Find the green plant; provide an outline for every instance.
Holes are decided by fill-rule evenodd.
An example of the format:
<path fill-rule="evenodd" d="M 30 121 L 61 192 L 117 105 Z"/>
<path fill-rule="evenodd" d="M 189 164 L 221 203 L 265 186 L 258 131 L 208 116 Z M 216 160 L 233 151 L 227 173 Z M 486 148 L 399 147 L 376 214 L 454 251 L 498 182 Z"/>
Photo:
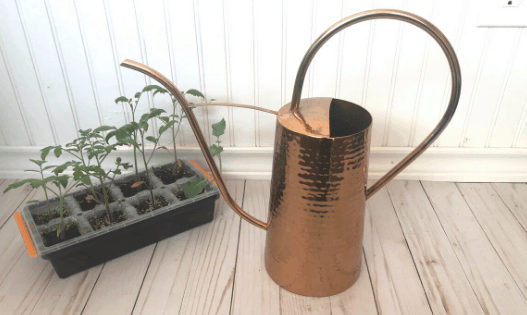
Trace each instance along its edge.
<path fill-rule="evenodd" d="M 159 129 L 163 128 L 163 131 L 170 129 L 173 147 L 173 152 L 176 171 L 177 172 L 178 161 L 177 154 L 176 142 L 176 138 L 180 130 L 181 124 L 184 118 L 188 118 L 180 105 L 178 112 L 178 101 L 173 95 L 163 88 L 156 85 L 151 85 L 152 89 L 155 89 L 153 95 L 160 94 L 167 94 L 170 96 L 172 104 L 172 114 L 167 116 L 160 116 L 159 119 L 163 122 L 164 126 Z M 186 91 L 180 91 L 185 96 L 188 94 L 205 99 L 204 95 L 199 91 L 195 89 L 190 89 Z M 165 149 L 170 152 L 165 146 L 161 146 L 160 149 Z M 190 107 L 191 111 L 194 107 Z"/>
<path fill-rule="evenodd" d="M 42 165 L 47 162 L 43 159 L 41 161 L 31 160 L 31 161 L 39 166 L 40 170 L 27 170 L 29 171 L 41 173 L 41 179 L 28 179 L 17 182 L 10 185 L 4 190 L 4 193 L 12 189 L 19 188 L 28 182 L 34 189 L 41 187 L 43 188 L 46 196 L 48 211 L 51 211 L 49 200 L 47 192 L 49 191 L 59 198 L 59 205 L 54 209 L 60 216 L 61 222 L 57 230 L 57 236 L 64 240 L 65 236 L 64 231 L 65 231 L 64 212 L 64 197 L 78 182 L 73 183 L 68 189 L 68 183 L 70 179 L 70 175 L 59 175 L 67 169 L 71 165 L 70 161 L 58 166 L 48 166 L 42 169 Z M 54 176 L 43 177 L 43 171 L 55 167 L 52 172 Z M 53 183 L 58 188 L 58 193 L 48 187 L 48 183 Z M 27 204 L 37 202 L 37 200 L 33 200 L 28 202 Z"/>
<path fill-rule="evenodd" d="M 135 117 L 136 112 L 139 101 L 143 93 L 158 89 L 159 88 L 156 84 L 147 86 L 140 92 L 135 93 L 134 99 L 125 97 L 126 96 L 121 96 L 114 100 L 117 105 L 120 101 L 121 102 L 128 104 L 132 113 L 132 122 L 136 122 Z M 139 181 L 139 175 L 137 159 L 137 149 L 134 145 L 133 152 L 134 150 L 134 163 L 136 176 L 136 180 Z M 132 133 L 132 139 L 137 143 L 137 130 Z"/>
<path fill-rule="evenodd" d="M 219 161 L 220 167 L 220 172 L 222 172 L 222 168 L 221 153 L 223 152 L 223 148 L 220 144 L 221 142 L 219 138 L 225 133 L 226 125 L 226 123 L 223 117 L 221 121 L 217 123 L 212 125 L 213 133 L 212 131 L 213 136 L 216 136 L 216 144 L 212 144 L 209 148 L 210 151 L 213 156 L 217 156 Z"/>
<path fill-rule="evenodd" d="M 209 148 L 213 156 L 217 156 L 219 161 L 220 167 L 220 172 L 222 172 L 222 167 L 221 154 L 223 151 L 223 147 L 219 144 L 221 143 L 220 138 L 224 133 L 226 128 L 226 123 L 224 119 L 219 122 L 212 125 L 213 133 L 212 131 L 213 136 L 216 136 L 216 143 L 211 145 Z M 202 192 L 203 190 L 211 181 L 204 178 L 197 177 L 190 180 L 184 185 L 183 189 L 184 193 L 187 198 L 193 198 Z"/>
<path fill-rule="evenodd" d="M 159 142 L 160 137 L 167 128 L 160 127 L 158 131 L 158 137 L 148 136 L 144 137 L 149 128 L 148 120 L 159 117 L 166 110 L 153 108 L 149 113 L 143 114 L 138 123 L 134 121 L 117 129 L 111 131 L 106 135 L 106 143 L 114 136 L 119 143 L 125 143 L 134 146 L 134 153 L 137 149 L 141 154 L 146 172 L 147 184 L 151 197 L 151 204 L 154 205 L 155 203 L 153 192 L 153 186 L 151 180 L 148 164 L 152 158 Z M 154 146 L 148 159 L 146 157 L 145 140 L 153 143 Z M 137 143 L 137 139 L 141 139 L 141 143 Z"/>
<path fill-rule="evenodd" d="M 41 157 L 43 161 L 52 149 L 55 156 L 60 157 L 64 151 L 75 157 L 78 160 L 69 162 L 67 166 L 72 166 L 74 180 L 80 182 L 84 185 L 90 187 L 92 196 L 86 197 L 105 207 L 110 223 L 112 222 L 112 218 L 109 206 L 109 191 L 113 183 L 115 176 L 121 174 L 121 168 L 126 169 L 133 167 L 128 163 L 123 163 L 120 157 L 116 157 L 116 168 L 106 171 L 102 168 L 102 164 L 108 156 L 118 146 L 123 143 L 108 144 L 100 133 L 106 131 L 115 130 L 115 127 L 107 126 L 102 126 L 95 129 L 79 130 L 81 137 L 76 139 L 62 147 L 61 145 L 55 146 L 49 146 L 41 150 Z M 96 191 L 91 179 L 92 177 L 98 180 L 101 186 L 102 195 Z M 105 180 L 111 180 L 108 186 L 103 185 Z"/>

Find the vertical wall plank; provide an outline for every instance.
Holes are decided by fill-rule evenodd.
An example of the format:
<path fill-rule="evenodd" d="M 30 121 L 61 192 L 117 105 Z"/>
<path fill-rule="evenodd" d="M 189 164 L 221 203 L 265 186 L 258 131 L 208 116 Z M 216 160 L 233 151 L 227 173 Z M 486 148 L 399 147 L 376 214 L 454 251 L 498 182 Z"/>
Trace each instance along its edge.
<path fill-rule="evenodd" d="M 390 146 L 407 146 L 409 141 L 416 98 L 422 78 L 423 61 L 426 57 L 426 46 L 429 35 L 420 29 L 410 24 L 404 23 L 401 27 L 401 37 L 399 58 L 397 66 L 397 73 L 393 87 L 393 99 L 388 114 L 385 132 L 383 139 L 385 145 Z M 412 0 L 407 0 L 405 6 L 413 13 L 427 19 L 431 18 L 435 0 L 422 1 Z"/>
<path fill-rule="evenodd" d="M 10 68 L 9 62 L 6 58 L 3 47 L 5 45 L 0 35 L 0 55 L 1 59 L 0 66 L 0 93 L 2 97 L 0 109 L 0 129 L 3 135 L 2 139 L 4 143 L 8 145 L 12 144 L 17 145 L 30 145 L 34 144 L 27 125 L 27 121 L 24 116 L 23 109 L 18 92 L 17 87 L 12 79 L 12 71 L 8 68 Z"/>
<path fill-rule="evenodd" d="M 515 48 L 517 41 L 517 33 L 519 30 L 512 31 L 506 28 L 497 28 L 492 30 L 492 35 L 486 57 L 487 62 L 484 63 L 478 88 L 476 86 L 474 101 L 466 130 L 461 139 L 463 146 L 468 147 L 485 147 L 490 130 L 495 109 L 498 105 L 501 89 L 503 82 L 506 78 L 507 66 L 514 56 Z"/>
<path fill-rule="evenodd" d="M 119 65 L 124 59 L 128 59 L 143 63 L 147 63 L 141 50 L 138 31 L 138 24 L 136 20 L 135 7 L 130 1 L 106 1 L 108 6 L 108 13 L 112 18 L 108 27 L 113 30 L 114 38 L 113 44 Z M 148 83 L 146 76 L 130 69 L 118 66 L 117 75 L 116 80 L 120 72 L 122 79 L 123 88 L 121 92 L 128 98 L 133 98 L 135 103 L 135 93 L 140 92 Z M 141 97 L 137 106 L 135 117 L 136 122 L 144 113 L 149 111 L 151 104 L 149 97 L 145 92 Z M 112 99 L 112 104 L 106 105 L 117 109 L 122 105 L 115 104 Z M 131 109 L 127 108 L 128 116 L 128 121 L 132 120 L 131 113 Z M 167 76 L 171 73 L 163 73 Z"/>
<path fill-rule="evenodd" d="M 515 137 L 521 126 L 522 113 L 525 107 L 525 103 L 527 99 L 527 89 L 525 89 L 525 83 L 527 80 L 527 31 L 523 30 L 517 48 L 516 55 L 504 93 L 500 112 L 497 115 L 493 133 L 490 139 L 489 147 L 509 147 L 513 146 Z"/>
<path fill-rule="evenodd" d="M 42 145 L 54 144 L 55 140 L 51 127 L 50 117 L 44 102 L 42 96 L 32 59 L 28 49 L 23 27 L 21 23 L 16 5 L 14 1 L 2 2 L 0 12 L 0 36 L 5 44 L 2 48 L 3 59 L 8 61 L 9 67 L 12 71 L 10 78 L 18 91 L 21 106 L 29 129 L 34 142 L 33 144 Z"/>
<path fill-rule="evenodd" d="M 312 25 L 313 1 L 288 0 L 285 4 L 287 13 L 286 28 L 287 41 L 285 43 L 286 47 L 285 64 L 285 98 L 284 102 L 288 103 L 291 101 L 295 78 L 301 61 L 305 53 L 312 43 Z M 310 76 L 306 73 L 302 93 L 302 98 L 308 97 L 310 82 Z"/>
<path fill-rule="evenodd" d="M 145 61 L 149 66 L 163 74 L 172 80 L 176 77 L 171 64 L 168 39 L 167 36 L 167 28 L 164 10 L 163 0 L 147 1 L 135 1 L 139 24 L 144 42 L 144 54 Z M 169 95 L 157 94 L 152 100 L 151 108 L 162 108 L 171 114 L 172 108 L 172 103 Z M 155 129 L 153 132 L 157 136 L 159 126 L 163 123 L 157 120 L 153 120 L 151 124 Z M 162 142 L 170 141 L 171 137 L 167 132 L 163 137 Z M 161 85 L 156 81 L 149 78 L 149 84 Z"/>
<path fill-rule="evenodd" d="M 223 2 L 208 0 L 196 0 L 196 8 L 199 12 L 199 23 L 200 31 L 198 40 L 200 41 L 203 61 L 204 87 L 205 96 L 208 100 L 213 99 L 217 101 L 228 101 L 227 94 L 228 89 L 227 84 L 225 38 Z M 224 117 L 229 125 L 235 123 L 228 121 L 228 109 L 223 107 L 211 106 L 210 108 L 204 107 L 207 112 L 207 123 L 203 127 L 206 138 L 212 142 L 216 140 L 211 134 L 212 130 L 211 125 L 217 123 Z M 222 137 L 222 143 L 229 143 L 231 140 L 229 135 L 225 133 Z M 236 145 L 235 138 L 232 144 Z"/>
<path fill-rule="evenodd" d="M 283 13 L 281 0 L 271 0 L 269 1 L 254 1 L 254 23 L 258 39 L 256 52 L 258 73 L 257 78 L 256 94 L 258 98 L 258 106 L 278 111 L 284 105 L 281 98 L 282 82 L 282 29 Z M 276 120 L 276 116 L 266 113 L 258 112 L 259 136 L 259 146 L 273 146 Z"/>
<path fill-rule="evenodd" d="M 334 97 L 337 81 L 338 53 L 340 34 L 338 34 L 324 44 L 324 45 L 317 53 L 310 66 L 313 74 L 310 83 L 311 97 Z M 326 29 L 341 19 L 342 13 L 342 0 L 340 1 L 323 2 L 317 1 L 314 2 L 314 22 L 313 29 L 314 39 L 318 38 Z"/>
<path fill-rule="evenodd" d="M 107 23 L 100 23 L 106 20 L 104 5 L 103 0 L 93 1 L 82 1 L 76 1 L 80 22 L 84 28 L 85 42 L 88 54 L 92 62 L 90 63 L 94 82 L 96 89 L 96 93 L 99 97 L 102 122 L 104 125 L 120 126 L 126 123 L 125 117 L 122 111 L 122 105 L 115 104 L 114 100 L 120 96 L 119 82 L 116 75 L 111 41 Z"/>
<path fill-rule="evenodd" d="M 233 0 L 225 0 L 225 18 L 226 34 L 228 38 L 228 42 L 227 51 L 229 55 L 228 61 L 229 71 L 227 75 L 230 79 L 229 85 L 228 98 L 231 102 L 236 103 L 254 105 L 258 105 L 257 95 L 255 95 L 256 81 L 259 69 L 258 65 L 255 61 L 256 54 L 255 45 L 261 45 L 256 42 L 253 20 L 253 6 L 255 1 Z M 227 122 L 234 125 L 233 132 L 236 146 L 256 146 L 256 130 L 258 127 L 253 110 L 238 109 L 232 108 L 232 113 L 233 121 L 228 120 L 225 116 Z"/>
<path fill-rule="evenodd" d="M 413 131 L 409 143 L 410 146 L 416 146 L 429 134 L 438 122 L 443 111 L 450 94 L 450 72 L 447 60 L 443 52 L 437 43 L 431 38 L 429 38 L 430 45 L 427 62 L 425 66 L 420 95 L 416 95 L 415 105 L 416 107 L 416 113 L 413 124 Z M 458 50 L 462 32 L 465 27 L 472 27 L 464 24 L 468 5 L 468 1 L 451 0 L 441 1 L 436 0 L 434 6 L 434 15 L 430 21 L 442 31 L 453 46 L 456 51 Z M 463 89 L 465 89 L 465 68 L 463 65 Z M 456 113 L 455 117 L 459 116 L 460 108 Z"/>
<path fill-rule="evenodd" d="M 366 93 L 365 104 L 363 104 L 373 117 L 373 132 L 371 142 L 372 146 L 381 146 L 383 141 L 384 130 L 389 103 L 391 86 L 393 82 L 392 78 L 398 44 L 398 35 L 402 22 L 391 20 L 375 20 L 375 31 L 373 39 L 370 66 L 370 71 L 368 79 L 368 87 Z M 382 8 L 401 9 L 403 4 L 403 0 L 393 1 L 386 1 L 383 0 L 374 2 L 375 8 Z"/>
<path fill-rule="evenodd" d="M 486 42 L 486 36 L 489 30 L 488 28 L 480 28 L 474 27 L 477 17 L 477 6 L 479 5 L 477 1 L 469 0 L 467 15 L 464 20 L 463 32 L 460 35 L 460 44 L 457 54 L 463 73 L 463 86 L 459 102 L 456 113 L 449 125 L 438 140 L 440 146 L 449 147 L 459 147 L 461 136 L 471 101 L 472 95 L 479 77 L 478 74 L 481 70 L 482 62 L 485 58 L 485 48 L 489 48 L 488 42 Z M 448 90 L 446 95 L 450 95 L 450 90 Z"/>
<path fill-rule="evenodd" d="M 50 0 L 48 3 L 48 12 L 54 23 L 57 39 L 61 46 L 64 69 L 68 74 L 68 81 L 71 89 L 72 97 L 78 117 L 78 125 L 79 129 L 83 129 L 94 128 L 102 124 L 100 113 L 99 105 L 91 83 L 91 75 L 84 45 L 84 40 L 82 35 L 74 1 L 64 1 Z"/>
<path fill-rule="evenodd" d="M 61 62 L 60 62 L 57 48 L 44 2 L 31 3 L 20 1 L 19 6 L 20 15 L 24 22 L 26 30 L 28 47 L 32 53 L 32 57 L 37 77 L 39 84 L 42 89 L 43 98 L 47 104 L 57 143 L 67 143 L 76 138 L 78 129 L 77 125 L 76 116 L 66 86 L 65 78 L 63 75 Z"/>
<path fill-rule="evenodd" d="M 363 106 L 363 94 L 367 81 L 367 65 L 370 40 L 373 36 L 372 22 L 368 21 L 351 26 L 342 32 L 342 41 L 341 62 L 338 63 L 340 74 L 337 82 L 336 91 L 336 97 Z M 343 18 L 372 8 L 373 1 L 358 1 L 345 0 L 343 4 L 344 13 Z"/>
<path fill-rule="evenodd" d="M 166 8 L 168 11 L 167 18 L 169 19 L 170 29 L 173 45 L 173 56 L 176 69 L 178 87 L 183 90 L 194 89 L 204 92 L 202 83 L 202 79 L 198 59 L 200 55 L 198 51 L 196 30 L 195 26 L 193 0 L 186 0 L 184 1 L 166 1 Z M 195 137 L 187 121 L 184 120 L 181 127 L 180 134 L 183 145 L 192 146 L 198 146 Z M 200 124 L 203 120 L 202 112 L 205 110 L 196 108 L 194 112 Z"/>

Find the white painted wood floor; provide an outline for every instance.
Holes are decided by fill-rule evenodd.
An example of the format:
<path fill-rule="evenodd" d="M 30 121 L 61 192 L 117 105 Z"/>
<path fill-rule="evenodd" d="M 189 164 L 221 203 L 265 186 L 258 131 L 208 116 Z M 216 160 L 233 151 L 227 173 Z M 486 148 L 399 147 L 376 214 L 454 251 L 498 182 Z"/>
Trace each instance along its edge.
<path fill-rule="evenodd" d="M 242 221 L 220 200 L 212 223 L 173 237 L 64 280 L 59 280 L 48 261 L 28 256 L 11 214 L 29 200 L 42 197 L 41 192 L 28 188 L 14 190 L 0 196 L 0 314 L 278 314 L 514 314 L 527 315 L 527 184 L 508 184 L 393 181 L 369 200 L 366 211 L 363 270 L 357 283 L 344 293 L 326 298 L 309 298 L 295 295 L 280 288 L 267 276 L 263 261 L 265 232 Z M 266 220 L 269 191 L 269 181 L 228 181 L 229 189 L 243 208 L 260 219 Z M 0 192 L 15 180 L 0 180 Z"/>

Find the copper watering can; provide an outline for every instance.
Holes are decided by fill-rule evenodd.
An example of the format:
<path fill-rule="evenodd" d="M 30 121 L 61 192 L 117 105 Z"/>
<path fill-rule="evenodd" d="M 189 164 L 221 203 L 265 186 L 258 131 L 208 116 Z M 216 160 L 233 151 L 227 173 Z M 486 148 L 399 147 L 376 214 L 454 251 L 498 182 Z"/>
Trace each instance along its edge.
<path fill-rule="evenodd" d="M 227 104 L 215 104 L 251 108 L 277 114 L 277 118 L 268 220 L 264 223 L 250 215 L 238 206 L 227 190 L 196 119 L 188 102 L 175 85 L 158 72 L 144 65 L 128 60 L 121 65 L 141 72 L 157 80 L 175 96 L 184 110 L 218 186 L 225 200 L 235 212 L 248 222 L 267 231 L 265 254 L 265 263 L 268 274 L 280 286 L 294 293 L 307 296 L 330 296 L 344 291 L 353 285 L 360 274 L 365 201 L 424 152 L 446 127 L 455 112 L 460 95 L 461 81 L 460 67 L 453 48 L 442 32 L 425 19 L 407 12 L 395 10 L 372 10 L 353 15 L 339 21 L 323 33 L 311 46 L 305 55 L 298 70 L 291 103 L 284 106 L 277 112 L 247 105 Z M 311 60 L 324 43 L 340 31 L 354 24 L 368 20 L 382 18 L 395 19 L 410 23 L 424 30 L 435 39 L 447 57 L 451 71 L 452 87 L 448 108 L 438 125 L 412 152 L 370 188 L 366 189 L 372 117 L 365 109 L 353 103 L 331 98 L 316 98 L 300 99 L 304 78 Z"/>

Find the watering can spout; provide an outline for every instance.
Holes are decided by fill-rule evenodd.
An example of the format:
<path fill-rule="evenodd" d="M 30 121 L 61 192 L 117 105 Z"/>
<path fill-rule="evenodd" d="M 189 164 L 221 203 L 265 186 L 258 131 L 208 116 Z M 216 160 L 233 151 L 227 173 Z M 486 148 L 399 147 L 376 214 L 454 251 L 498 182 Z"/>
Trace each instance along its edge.
<path fill-rule="evenodd" d="M 121 66 L 135 70 L 145 74 L 156 80 L 166 88 L 177 100 L 183 109 L 186 115 L 190 125 L 197 139 L 199 145 L 207 163 L 211 170 L 216 183 L 226 202 L 233 210 L 245 220 L 251 224 L 265 230 L 269 224 L 255 218 L 247 213 L 237 204 L 228 191 L 222 177 L 205 140 L 203 133 L 193 112 L 189 103 L 179 89 L 167 78 L 157 71 L 143 64 L 128 59 L 121 63 Z M 240 105 L 238 107 L 259 109 L 255 107 L 244 105 Z M 228 105 L 226 104 L 216 104 L 219 105 Z M 267 111 L 273 113 L 273 111 Z"/>

